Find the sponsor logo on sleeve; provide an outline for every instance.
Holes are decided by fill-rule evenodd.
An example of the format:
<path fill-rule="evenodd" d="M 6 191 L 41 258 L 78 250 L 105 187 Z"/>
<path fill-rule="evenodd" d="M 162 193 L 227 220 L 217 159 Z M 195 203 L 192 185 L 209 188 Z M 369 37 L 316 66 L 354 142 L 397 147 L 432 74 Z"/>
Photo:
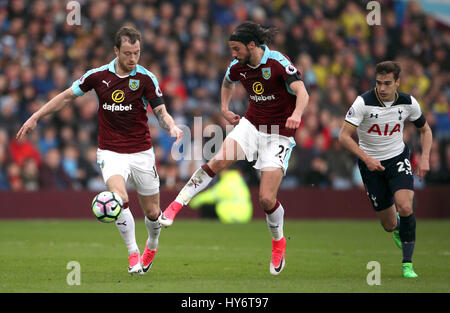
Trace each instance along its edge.
<path fill-rule="evenodd" d="M 290 75 L 294 75 L 297 71 L 297 69 L 291 64 L 290 64 L 285 67 L 286 73 Z"/>
<path fill-rule="evenodd" d="M 159 86 L 157 86 L 155 90 L 155 92 L 158 97 L 162 97 L 163 95 L 161 90 Z"/>
<path fill-rule="evenodd" d="M 353 107 L 349 107 L 351 108 L 349 109 L 346 116 L 349 118 L 353 117 L 354 115 L 354 111 Z"/>

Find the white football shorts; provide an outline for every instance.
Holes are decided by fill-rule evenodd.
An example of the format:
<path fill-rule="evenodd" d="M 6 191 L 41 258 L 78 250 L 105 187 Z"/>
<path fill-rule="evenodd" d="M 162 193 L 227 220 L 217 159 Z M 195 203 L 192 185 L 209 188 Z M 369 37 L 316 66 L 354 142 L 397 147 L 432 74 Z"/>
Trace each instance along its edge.
<path fill-rule="evenodd" d="M 285 175 L 288 167 L 288 164 L 292 149 L 294 148 L 296 144 L 293 137 L 288 137 L 276 134 L 268 134 L 262 131 L 260 131 L 249 121 L 244 117 L 242 117 L 239 122 L 227 136 L 228 137 L 234 140 L 240 145 L 244 152 L 247 160 L 250 162 L 256 160 L 254 168 L 259 170 L 263 170 L 267 168 L 281 168 Z"/>
<path fill-rule="evenodd" d="M 160 183 L 155 164 L 155 155 L 152 147 L 148 150 L 140 152 L 127 154 L 123 153 L 119 153 L 107 150 L 97 149 L 97 162 L 100 166 L 105 184 L 112 175 L 119 175 L 124 178 L 125 182 L 129 182 L 135 186 L 136 190 L 140 195 L 149 196 L 156 194 L 159 192 Z"/>

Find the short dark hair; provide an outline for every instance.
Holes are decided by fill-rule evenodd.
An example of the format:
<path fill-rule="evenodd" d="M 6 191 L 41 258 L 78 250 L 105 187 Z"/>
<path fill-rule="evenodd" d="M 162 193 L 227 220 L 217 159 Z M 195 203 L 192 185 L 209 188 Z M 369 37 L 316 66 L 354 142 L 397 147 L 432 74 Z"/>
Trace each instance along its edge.
<path fill-rule="evenodd" d="M 401 71 L 401 67 L 400 66 L 397 62 L 391 61 L 385 61 L 381 62 L 376 65 L 375 74 L 380 74 L 384 75 L 386 74 L 393 73 L 395 82 L 399 77 L 399 75 Z"/>
<path fill-rule="evenodd" d="M 122 26 L 117 32 L 115 36 L 115 45 L 120 51 L 121 44 L 124 36 L 128 39 L 131 44 L 133 44 L 137 41 L 141 41 L 141 35 L 139 31 L 134 28 L 130 26 Z"/>

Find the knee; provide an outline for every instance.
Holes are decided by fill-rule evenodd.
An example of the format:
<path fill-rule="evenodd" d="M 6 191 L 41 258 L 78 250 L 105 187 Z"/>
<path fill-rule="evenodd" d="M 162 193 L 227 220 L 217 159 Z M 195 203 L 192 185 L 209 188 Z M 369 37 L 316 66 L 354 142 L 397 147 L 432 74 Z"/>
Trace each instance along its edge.
<path fill-rule="evenodd" d="M 276 202 L 276 199 L 270 196 L 266 195 L 260 195 L 259 198 L 259 202 L 260 204 L 264 210 L 265 211 L 270 211 L 274 206 Z"/>
<path fill-rule="evenodd" d="M 210 169 L 216 174 L 217 174 L 227 167 L 229 162 L 226 160 L 224 160 L 213 158 L 207 164 Z"/>
<path fill-rule="evenodd" d="M 396 229 L 397 225 L 397 224 L 396 220 L 395 222 L 391 221 L 392 222 L 386 222 L 382 223 L 382 225 L 385 231 L 388 232 L 392 232 Z"/>
<path fill-rule="evenodd" d="M 155 221 L 157 220 L 159 216 L 161 211 L 160 210 L 159 208 L 158 210 L 156 210 L 146 211 L 145 214 L 149 220 Z"/>
<path fill-rule="evenodd" d="M 408 201 L 401 201 L 403 202 L 396 203 L 396 207 L 400 216 L 408 216 L 412 214 L 412 203 Z"/>
<path fill-rule="evenodd" d="M 139 200 L 145 216 L 149 219 L 153 221 L 157 220 L 161 212 L 159 200 L 159 194 L 158 197 L 152 197 L 154 196 L 148 197 L 144 197 L 140 196 Z"/>

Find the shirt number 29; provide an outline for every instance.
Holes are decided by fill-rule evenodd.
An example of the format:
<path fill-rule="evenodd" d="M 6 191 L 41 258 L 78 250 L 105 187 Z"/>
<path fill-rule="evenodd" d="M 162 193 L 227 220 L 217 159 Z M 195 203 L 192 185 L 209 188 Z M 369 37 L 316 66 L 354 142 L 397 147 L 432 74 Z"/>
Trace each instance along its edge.
<path fill-rule="evenodd" d="M 405 174 L 410 175 L 412 175 L 412 169 L 411 164 L 409 160 L 410 159 L 405 158 L 404 161 L 400 161 L 396 164 L 398 168 L 398 172 L 401 172 L 405 171 Z"/>

